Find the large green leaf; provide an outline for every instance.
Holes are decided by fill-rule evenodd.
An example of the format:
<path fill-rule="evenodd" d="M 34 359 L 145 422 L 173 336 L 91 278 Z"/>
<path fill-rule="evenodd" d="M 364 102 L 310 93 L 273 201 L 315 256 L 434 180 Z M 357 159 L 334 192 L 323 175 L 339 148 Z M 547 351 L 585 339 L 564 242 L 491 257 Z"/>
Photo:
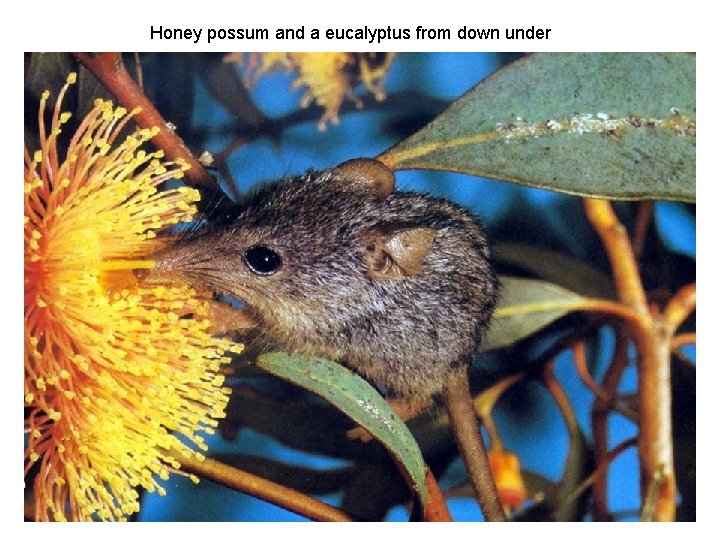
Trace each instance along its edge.
<path fill-rule="evenodd" d="M 481 82 L 425 127 L 381 155 L 379 159 L 394 169 L 432 169 L 464 172 L 572 194 L 620 199 L 654 198 L 693 201 L 695 194 L 695 55 L 682 53 L 537 53 L 516 61 Z"/>
<path fill-rule="evenodd" d="M 301 356 L 292 356 L 285 353 L 269 353 L 258 357 L 256 364 L 263 369 L 277 376 L 300 386 L 322 397 L 346 414 L 375 437 L 394 457 L 413 492 L 417 494 L 423 507 L 426 500 L 425 482 L 426 470 L 424 459 L 416 442 L 406 425 L 394 412 L 383 397 L 367 382 L 352 372 L 337 363 L 319 357 Z"/>
<path fill-rule="evenodd" d="M 530 335 L 577 308 L 583 303 L 585 298 L 559 286 L 544 281 L 509 277 L 500 277 L 501 289 L 500 299 L 494 315 L 494 320 L 481 346 L 481 352 L 510 345 Z"/>

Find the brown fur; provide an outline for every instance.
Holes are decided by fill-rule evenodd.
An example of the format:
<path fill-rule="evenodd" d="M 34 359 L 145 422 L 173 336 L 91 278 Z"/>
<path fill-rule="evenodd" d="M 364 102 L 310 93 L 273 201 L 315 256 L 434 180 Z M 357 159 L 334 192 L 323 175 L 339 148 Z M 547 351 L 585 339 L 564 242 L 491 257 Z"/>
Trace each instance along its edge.
<path fill-rule="evenodd" d="M 351 165 L 282 180 L 264 187 L 241 202 L 235 219 L 227 225 L 203 227 L 158 255 L 158 271 L 179 274 L 191 283 L 235 296 L 248 304 L 264 333 L 288 351 L 322 356 L 343 363 L 395 395 L 414 400 L 440 394 L 447 380 L 471 359 L 490 321 L 497 297 L 497 283 L 490 266 L 487 242 L 481 226 L 469 212 L 446 200 L 412 192 L 389 191 L 385 172 L 381 183 L 363 183 L 363 177 L 372 178 L 381 165 L 369 160 L 357 160 Z M 245 251 L 253 245 L 268 246 L 280 255 L 283 264 L 274 275 L 258 275 L 249 270 L 243 259 Z"/>

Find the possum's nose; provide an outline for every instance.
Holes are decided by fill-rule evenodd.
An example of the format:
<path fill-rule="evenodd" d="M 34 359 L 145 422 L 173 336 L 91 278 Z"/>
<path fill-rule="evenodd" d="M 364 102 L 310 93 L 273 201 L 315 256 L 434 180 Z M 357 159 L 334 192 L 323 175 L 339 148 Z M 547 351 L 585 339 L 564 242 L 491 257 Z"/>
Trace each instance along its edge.
<path fill-rule="evenodd" d="M 156 253 L 152 258 L 154 265 L 149 268 L 137 268 L 133 269 L 133 274 L 138 281 L 147 284 L 156 284 L 168 282 L 173 282 L 179 280 L 179 274 L 177 271 L 173 272 L 173 265 L 168 263 L 167 257 L 160 253 Z"/>
<path fill-rule="evenodd" d="M 138 281 L 145 284 L 160 284 L 177 280 L 179 278 L 175 275 L 172 275 L 167 272 L 157 268 L 157 266 L 154 268 L 138 268 L 133 270 L 133 274 Z"/>

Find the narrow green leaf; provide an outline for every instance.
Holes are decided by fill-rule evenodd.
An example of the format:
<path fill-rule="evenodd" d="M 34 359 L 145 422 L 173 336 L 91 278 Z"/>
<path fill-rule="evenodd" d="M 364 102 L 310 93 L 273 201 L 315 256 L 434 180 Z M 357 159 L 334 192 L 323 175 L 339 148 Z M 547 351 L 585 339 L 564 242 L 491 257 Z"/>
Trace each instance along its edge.
<path fill-rule="evenodd" d="M 611 277 L 585 261 L 560 252 L 528 244 L 505 243 L 493 246 L 492 254 L 494 261 L 514 266 L 532 274 L 533 276 L 560 286 L 587 297 L 615 299 L 615 287 Z"/>
<path fill-rule="evenodd" d="M 477 85 L 421 130 L 381 155 L 379 159 L 394 169 L 431 169 L 463 172 L 578 195 L 623 199 L 655 198 L 695 201 L 695 55 L 680 53 L 536 53 L 510 64 Z"/>
<path fill-rule="evenodd" d="M 557 499 L 554 514 L 554 520 L 562 522 L 579 521 L 585 513 L 588 492 L 584 492 L 578 496 L 572 496 L 578 487 L 592 471 L 592 460 L 591 447 L 579 427 L 575 423 L 568 426 L 570 434 L 570 442 L 561 480 L 560 480 L 556 494 Z"/>
<path fill-rule="evenodd" d="M 501 293 L 499 303 L 494 315 L 494 320 L 481 346 L 480 351 L 486 351 L 510 345 L 530 335 L 577 308 L 582 302 L 584 297 L 553 284 L 543 281 L 509 277 L 500 277 Z"/>
<path fill-rule="evenodd" d="M 339 364 L 322 358 L 306 356 L 291 356 L 285 353 L 270 353 L 259 356 L 256 365 L 274 375 L 298 385 L 322 397 L 346 414 L 375 437 L 394 457 L 413 492 L 416 493 L 423 507 L 426 499 L 425 482 L 426 471 L 424 459 L 416 442 L 406 425 L 394 412 L 383 397 L 366 381 Z"/>

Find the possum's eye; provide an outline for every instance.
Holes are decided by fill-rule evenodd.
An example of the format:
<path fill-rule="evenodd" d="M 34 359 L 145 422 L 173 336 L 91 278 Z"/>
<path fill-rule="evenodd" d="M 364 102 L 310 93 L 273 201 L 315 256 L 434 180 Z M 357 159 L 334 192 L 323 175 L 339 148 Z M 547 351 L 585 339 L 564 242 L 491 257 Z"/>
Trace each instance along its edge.
<path fill-rule="evenodd" d="M 260 275 L 270 275 L 275 273 L 282 265 L 282 260 L 279 254 L 267 246 L 258 245 L 251 247 L 245 251 L 244 258 L 246 266 L 253 272 Z"/>

